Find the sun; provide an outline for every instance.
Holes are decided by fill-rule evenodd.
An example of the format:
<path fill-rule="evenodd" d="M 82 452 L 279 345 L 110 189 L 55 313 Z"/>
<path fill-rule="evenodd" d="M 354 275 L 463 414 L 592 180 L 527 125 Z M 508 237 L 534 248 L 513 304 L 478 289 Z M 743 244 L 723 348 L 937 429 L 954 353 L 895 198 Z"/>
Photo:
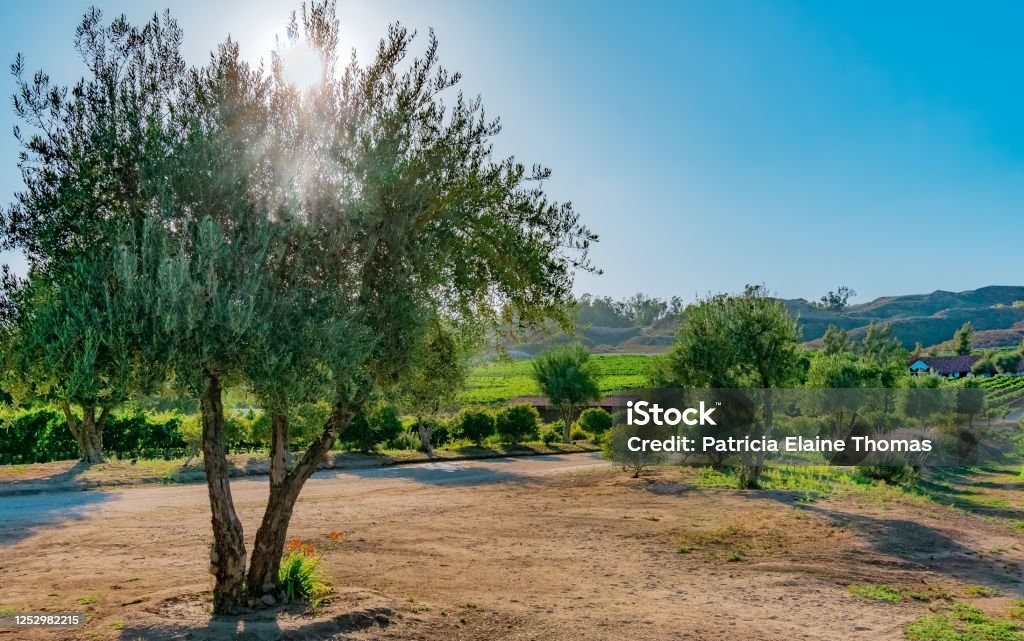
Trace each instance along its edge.
<path fill-rule="evenodd" d="M 323 60 L 321 54 L 302 41 L 289 45 L 282 53 L 282 61 L 286 80 L 302 91 L 308 90 L 320 82 L 323 74 Z"/>

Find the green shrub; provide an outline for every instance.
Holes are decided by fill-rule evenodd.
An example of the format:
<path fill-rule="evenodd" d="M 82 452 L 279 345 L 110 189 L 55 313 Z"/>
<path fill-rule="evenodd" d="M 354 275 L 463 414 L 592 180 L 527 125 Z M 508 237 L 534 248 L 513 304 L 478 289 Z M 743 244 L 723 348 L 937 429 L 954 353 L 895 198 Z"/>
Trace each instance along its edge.
<path fill-rule="evenodd" d="M 570 432 L 570 441 L 585 440 L 591 438 L 591 434 L 586 431 L 577 425 L 574 425 Z"/>
<path fill-rule="evenodd" d="M 372 452 L 378 444 L 388 442 L 398 437 L 403 432 L 403 427 L 394 408 L 386 404 L 380 404 L 366 412 L 362 412 L 354 418 L 344 433 L 345 442 L 353 449 L 367 453 Z"/>
<path fill-rule="evenodd" d="M 889 465 L 862 465 L 855 468 L 856 473 L 860 476 L 883 481 L 888 484 L 895 485 L 907 484 L 912 482 L 916 479 L 917 473 L 913 467 L 909 466 Z"/>
<path fill-rule="evenodd" d="M 544 444 L 551 445 L 558 443 L 562 441 L 562 432 L 558 429 L 553 429 L 549 427 L 541 432 L 541 439 Z"/>
<path fill-rule="evenodd" d="M 583 430 L 593 435 L 597 439 L 613 426 L 613 416 L 605 410 L 600 408 L 588 408 L 582 412 L 577 422 L 579 427 Z"/>
<path fill-rule="evenodd" d="M 471 440 L 478 446 L 482 444 L 483 439 L 495 433 L 495 422 L 494 415 L 489 411 L 481 409 L 466 409 L 458 417 L 457 424 L 458 434 L 462 437 Z"/>
<path fill-rule="evenodd" d="M 515 444 L 528 440 L 536 436 L 540 417 L 535 408 L 527 404 L 518 404 L 501 408 L 495 415 L 495 424 L 497 432 L 504 443 Z"/>
<path fill-rule="evenodd" d="M 421 449 L 422 445 L 421 441 L 417 433 L 407 430 L 403 430 L 398 436 L 388 441 L 387 445 L 388 449 L 417 451 Z"/>

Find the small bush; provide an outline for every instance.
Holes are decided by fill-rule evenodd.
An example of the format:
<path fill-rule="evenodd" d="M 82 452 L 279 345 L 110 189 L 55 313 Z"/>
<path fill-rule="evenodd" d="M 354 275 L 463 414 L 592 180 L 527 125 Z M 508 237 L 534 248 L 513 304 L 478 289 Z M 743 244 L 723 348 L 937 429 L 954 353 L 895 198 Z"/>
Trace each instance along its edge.
<path fill-rule="evenodd" d="M 518 404 L 501 408 L 495 415 L 495 427 L 503 443 L 516 444 L 536 437 L 540 417 L 536 409 L 528 404 Z"/>
<path fill-rule="evenodd" d="M 561 442 L 562 438 L 562 434 L 560 430 L 549 428 L 542 431 L 541 436 L 542 442 L 547 445 L 552 445 Z"/>
<path fill-rule="evenodd" d="M 916 478 L 917 474 L 915 468 L 908 466 L 894 466 L 872 465 L 864 465 L 855 468 L 857 474 L 864 477 L 883 481 L 891 485 L 898 485 L 912 483 Z"/>
<path fill-rule="evenodd" d="M 591 434 L 586 431 L 577 425 L 574 425 L 570 432 L 570 441 L 585 440 L 591 438 Z"/>
<path fill-rule="evenodd" d="M 458 427 L 459 435 L 474 442 L 478 446 L 482 445 L 483 439 L 495 433 L 495 420 L 493 414 L 487 410 L 475 409 L 466 409 L 458 417 Z"/>
<path fill-rule="evenodd" d="M 583 430 L 591 434 L 597 439 L 613 426 L 613 416 L 603 409 L 599 408 L 588 408 L 582 412 L 577 422 L 579 427 Z"/>
<path fill-rule="evenodd" d="M 409 431 L 404 431 L 396 437 L 387 442 L 388 449 L 417 451 L 421 449 L 422 445 L 421 441 L 417 433 Z"/>
<path fill-rule="evenodd" d="M 847 588 L 850 593 L 863 598 L 871 600 L 889 603 L 896 603 L 902 601 L 902 595 L 900 591 L 887 585 L 881 584 L 859 584 L 857 585 L 852 585 Z"/>

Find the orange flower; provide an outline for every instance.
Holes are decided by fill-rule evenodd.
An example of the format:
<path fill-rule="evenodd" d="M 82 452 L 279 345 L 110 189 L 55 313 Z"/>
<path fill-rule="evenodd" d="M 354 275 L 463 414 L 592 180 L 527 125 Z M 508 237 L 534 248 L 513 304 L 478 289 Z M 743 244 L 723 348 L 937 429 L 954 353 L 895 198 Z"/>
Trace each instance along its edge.
<path fill-rule="evenodd" d="M 330 539 L 334 541 L 338 541 L 344 538 L 344 533 L 340 533 L 335 531 L 331 531 L 328 535 Z"/>
<path fill-rule="evenodd" d="M 303 543 L 301 539 L 296 538 L 296 539 L 291 540 L 288 544 L 286 548 L 288 552 L 292 552 L 297 550 L 303 547 Z"/>

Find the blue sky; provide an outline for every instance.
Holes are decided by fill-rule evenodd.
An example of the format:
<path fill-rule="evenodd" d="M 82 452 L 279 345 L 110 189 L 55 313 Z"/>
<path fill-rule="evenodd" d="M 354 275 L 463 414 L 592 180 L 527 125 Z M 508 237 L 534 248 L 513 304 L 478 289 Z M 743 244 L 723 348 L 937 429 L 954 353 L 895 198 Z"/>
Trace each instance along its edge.
<path fill-rule="evenodd" d="M 463 90 L 482 96 L 489 113 L 501 116 L 504 126 L 496 150 L 553 167 L 549 190 L 556 198 L 572 200 L 601 239 L 592 256 L 605 275 L 579 277 L 577 290 L 620 297 L 637 291 L 689 299 L 710 292 L 740 290 L 746 282 L 762 282 L 780 296 L 814 298 L 843 283 L 857 289 L 859 302 L 883 295 L 969 289 L 990 284 L 1024 284 L 1024 266 L 1018 250 L 1024 235 L 1024 51 L 1018 35 L 1024 8 L 1015 4 L 735 1 L 641 3 L 521 0 L 514 1 L 339 1 L 344 47 L 367 52 L 392 19 L 439 35 L 443 63 L 464 73 Z M 169 5 L 184 29 L 187 56 L 198 64 L 229 32 L 241 43 L 243 54 L 254 60 L 267 55 L 295 3 L 264 0 L 237 2 L 97 1 L 109 16 L 123 12 L 140 21 Z M 82 72 L 72 48 L 73 29 L 89 2 L 39 0 L 4 3 L 0 30 L 0 62 L 24 52 L 29 70 L 44 68 L 57 80 L 71 81 Z M 7 202 L 20 185 L 9 102 L 0 106 L 0 200 Z M 9 96 L 14 83 L 0 76 L 0 92 Z"/>

